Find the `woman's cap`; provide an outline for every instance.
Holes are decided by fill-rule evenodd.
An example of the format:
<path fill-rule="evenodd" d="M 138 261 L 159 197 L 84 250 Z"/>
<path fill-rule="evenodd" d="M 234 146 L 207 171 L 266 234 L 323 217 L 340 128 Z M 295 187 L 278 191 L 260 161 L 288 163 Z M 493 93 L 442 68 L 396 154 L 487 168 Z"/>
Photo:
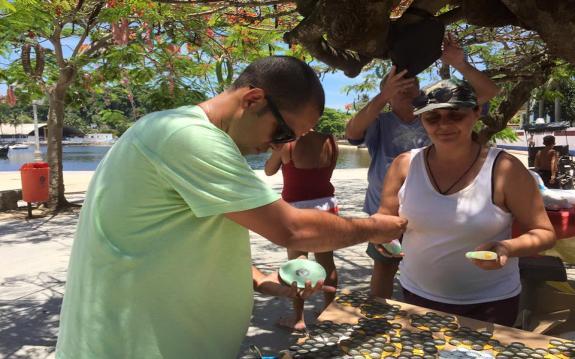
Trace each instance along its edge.
<path fill-rule="evenodd" d="M 436 109 L 449 108 L 472 107 L 477 107 L 477 98 L 472 87 L 466 81 L 457 79 L 446 79 L 438 82 L 424 89 L 419 96 L 414 99 L 413 104 L 415 110 L 414 113 L 416 115 Z"/>

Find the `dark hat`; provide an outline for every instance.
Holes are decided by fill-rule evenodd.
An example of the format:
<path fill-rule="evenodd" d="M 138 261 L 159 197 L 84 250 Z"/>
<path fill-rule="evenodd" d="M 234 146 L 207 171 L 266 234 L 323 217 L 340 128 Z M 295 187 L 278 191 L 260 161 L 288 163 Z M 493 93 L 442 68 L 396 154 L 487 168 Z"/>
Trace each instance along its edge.
<path fill-rule="evenodd" d="M 473 107 L 477 106 L 477 98 L 472 87 L 466 81 L 457 79 L 442 80 L 424 89 L 419 96 L 414 99 L 413 104 L 415 109 L 414 114 L 418 115 L 435 109 L 448 108 Z"/>
<path fill-rule="evenodd" d="M 389 50 L 389 56 L 398 73 L 405 69 L 407 70 L 407 77 L 411 77 L 415 76 L 426 69 L 442 56 L 442 44 L 444 36 L 445 25 L 430 14 L 423 10 L 410 7 L 402 17 L 408 15 L 419 17 L 418 21 L 411 23 L 402 23 L 401 19 L 393 23 L 391 27 L 390 36 L 391 46 Z"/>

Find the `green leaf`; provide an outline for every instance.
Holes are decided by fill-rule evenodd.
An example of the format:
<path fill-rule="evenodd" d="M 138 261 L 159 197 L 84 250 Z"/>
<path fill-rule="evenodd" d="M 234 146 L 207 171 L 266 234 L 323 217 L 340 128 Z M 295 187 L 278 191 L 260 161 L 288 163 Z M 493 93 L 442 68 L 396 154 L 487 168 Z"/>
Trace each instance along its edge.
<path fill-rule="evenodd" d="M 16 11 L 16 8 L 7 0 L 0 0 L 0 10 L 5 9 L 12 11 Z"/>

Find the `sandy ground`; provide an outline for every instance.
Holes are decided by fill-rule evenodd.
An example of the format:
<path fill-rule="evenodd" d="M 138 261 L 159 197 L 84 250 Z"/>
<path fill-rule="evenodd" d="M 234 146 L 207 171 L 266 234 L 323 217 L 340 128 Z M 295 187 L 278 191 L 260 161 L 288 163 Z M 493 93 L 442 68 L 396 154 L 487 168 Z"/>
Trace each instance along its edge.
<path fill-rule="evenodd" d="M 58 316 L 63 295 L 68 261 L 79 210 L 75 209 L 55 216 L 27 220 L 21 212 L 0 215 L 0 352 L 0 358 L 52 358 L 57 337 L 58 327 Z M 286 300 L 261 296 L 256 294 L 251 325 L 242 346 L 242 353 L 251 345 L 256 345 L 266 353 L 274 353 L 289 346 L 296 339 L 293 335 L 275 325 L 279 318 L 290 313 L 291 304 Z M 361 210 L 366 186 L 367 169 L 343 169 L 335 171 L 333 178 L 340 204 L 341 216 L 364 216 Z M 364 253 L 365 245 L 358 245 L 335 252 L 335 258 L 340 278 L 340 287 L 354 289 L 368 288 L 371 261 Z M 274 270 L 286 260 L 285 250 L 257 235 L 251 233 L 253 262 L 262 270 Z M 64 172 L 68 199 L 78 203 L 83 200 L 92 172 Z M 0 190 L 20 188 L 19 172 L 0 172 Z M 307 304 L 308 319 L 313 320 L 313 312 L 320 310 L 322 303 L 321 296 L 317 296 Z M 281 175 L 266 177 L 258 170 L 259 175 L 277 190 L 281 190 Z"/>

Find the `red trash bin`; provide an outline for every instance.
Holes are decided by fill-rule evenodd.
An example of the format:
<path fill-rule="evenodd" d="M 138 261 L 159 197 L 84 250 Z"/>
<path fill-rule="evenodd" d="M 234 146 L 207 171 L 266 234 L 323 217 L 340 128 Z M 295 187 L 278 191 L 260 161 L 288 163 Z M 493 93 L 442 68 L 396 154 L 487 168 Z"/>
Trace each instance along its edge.
<path fill-rule="evenodd" d="M 25 164 L 20 168 L 22 185 L 22 200 L 29 203 L 36 202 L 47 202 L 49 198 L 49 179 L 50 171 L 49 164 L 45 162 L 34 162 Z"/>
<path fill-rule="evenodd" d="M 570 209 L 550 210 L 546 210 L 548 216 L 550 221 L 554 228 L 556 233 L 557 239 L 561 239 L 568 238 L 575 236 L 575 208 L 568 208 Z M 526 232 L 515 220 L 512 228 L 512 236 L 516 237 Z"/>

